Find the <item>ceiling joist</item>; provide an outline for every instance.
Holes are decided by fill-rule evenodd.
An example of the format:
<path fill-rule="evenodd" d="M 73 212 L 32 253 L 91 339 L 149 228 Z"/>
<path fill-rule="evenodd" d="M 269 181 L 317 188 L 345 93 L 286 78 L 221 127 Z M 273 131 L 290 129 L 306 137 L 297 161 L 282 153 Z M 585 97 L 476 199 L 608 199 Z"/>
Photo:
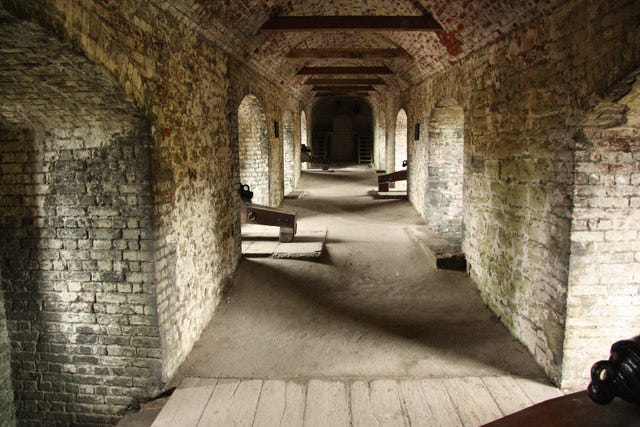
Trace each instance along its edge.
<path fill-rule="evenodd" d="M 349 91 L 339 92 L 331 91 L 329 92 L 322 92 L 316 93 L 315 97 L 340 96 L 343 97 L 349 96 L 352 97 L 367 97 L 371 95 L 367 92 L 361 92 Z"/>
<path fill-rule="evenodd" d="M 353 85 L 355 86 L 312 86 L 311 91 L 319 92 L 336 91 L 375 91 L 376 89 L 372 86 L 369 85 L 365 86 L 359 86 Z"/>
<path fill-rule="evenodd" d="M 288 52 L 286 58 L 299 59 L 299 58 L 312 59 L 347 58 L 354 59 L 412 59 L 411 55 L 403 49 L 399 48 L 387 49 L 342 49 L 320 48 L 313 48 L 309 49 L 294 49 Z"/>
<path fill-rule="evenodd" d="M 330 75 L 345 74 L 349 75 L 360 74 L 374 75 L 379 74 L 393 74 L 392 70 L 385 66 L 347 66 L 345 67 L 302 67 L 297 73 L 297 75 L 305 75 L 328 74 Z"/>
<path fill-rule="evenodd" d="M 337 78 L 336 79 L 328 78 L 309 78 L 303 83 L 306 85 L 382 85 L 386 86 L 387 85 L 386 81 L 380 78 L 345 78 L 341 79 Z"/>
<path fill-rule="evenodd" d="M 302 16 L 273 16 L 266 23 L 262 25 L 261 30 L 266 31 L 352 31 L 358 30 L 363 31 L 428 31 L 443 30 L 442 26 L 429 14 L 415 16 Z"/>

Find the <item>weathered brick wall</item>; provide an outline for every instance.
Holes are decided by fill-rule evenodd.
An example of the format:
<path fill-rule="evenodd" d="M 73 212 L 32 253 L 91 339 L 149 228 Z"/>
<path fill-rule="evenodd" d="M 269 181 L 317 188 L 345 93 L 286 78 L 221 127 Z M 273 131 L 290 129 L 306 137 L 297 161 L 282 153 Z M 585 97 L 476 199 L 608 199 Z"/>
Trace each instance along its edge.
<path fill-rule="evenodd" d="M 404 169 L 402 165 L 403 161 L 407 159 L 407 139 L 408 135 L 407 118 L 406 112 L 402 108 L 396 116 L 395 127 L 395 133 L 394 144 L 395 148 L 394 153 L 394 170 L 396 171 Z"/>
<path fill-rule="evenodd" d="M 264 110 L 257 98 L 252 95 L 247 95 L 241 103 L 238 109 L 238 138 L 239 170 L 240 182 L 244 185 L 248 185 L 254 194 L 252 202 L 265 205 L 269 204 L 270 181 L 269 166 L 269 145 L 267 121 Z"/>
<path fill-rule="evenodd" d="M 310 149 L 312 145 L 311 142 L 311 126 L 310 119 L 311 115 L 307 116 L 306 112 L 307 106 L 305 105 L 300 105 L 299 119 L 300 127 L 300 143 L 305 145 Z M 305 169 L 309 168 L 311 164 L 310 162 L 303 162 L 300 166 L 300 173 Z M 298 174 L 296 179 L 300 179 L 300 174 Z M 297 155 L 300 156 L 300 154 Z"/>
<path fill-rule="evenodd" d="M 282 123 L 282 133 L 281 137 L 283 146 L 283 151 L 284 193 L 285 195 L 289 193 L 294 189 L 296 178 L 295 146 L 297 145 L 295 139 L 295 125 L 293 113 L 287 109 L 284 113 Z"/>
<path fill-rule="evenodd" d="M 284 197 L 283 166 L 283 131 L 282 127 L 283 107 L 292 102 L 282 93 L 282 89 L 263 77 L 248 69 L 246 65 L 230 58 L 229 63 L 229 89 L 228 100 L 229 136 L 233 150 L 240 150 L 235 142 L 239 140 L 238 129 L 239 122 L 238 117 L 238 111 L 241 104 L 249 94 L 257 100 L 264 113 L 266 128 L 266 141 L 268 145 L 268 150 L 260 150 L 268 156 L 268 171 L 260 171 L 268 174 L 268 197 L 261 201 L 255 198 L 258 193 L 254 191 L 254 202 L 274 206 L 279 206 Z M 279 137 L 275 138 L 274 121 L 279 121 Z M 255 149 L 255 143 L 251 147 Z M 258 173 L 258 170 L 251 173 Z"/>
<path fill-rule="evenodd" d="M 1 158 L 0 209 L 2 280 L 10 340 L 17 415 L 21 423 L 111 423 L 128 407 L 160 386 L 160 348 L 152 254 L 149 130 L 110 75 L 34 25 L 20 21 L 3 12 L 0 36 L 4 50 L 0 64 L 0 152 Z"/>
<path fill-rule="evenodd" d="M 611 94 L 589 115 L 576 139 L 571 246 L 571 256 L 562 385 L 568 388 L 582 388 L 587 380 L 590 367 L 594 361 L 608 358 L 610 346 L 613 342 L 640 334 L 640 232 L 640 87 L 639 72 L 636 71 L 615 87 Z"/>
<path fill-rule="evenodd" d="M 434 109 L 429 120 L 428 125 L 426 165 L 427 170 L 425 199 L 424 216 L 425 222 L 429 228 L 456 247 L 460 247 L 463 237 L 463 170 L 464 118 L 462 109 L 451 97 L 441 101 Z"/>
<path fill-rule="evenodd" d="M 394 98 L 390 98 L 386 100 L 384 107 L 384 120 L 386 124 L 385 136 L 386 142 L 385 150 L 384 169 L 388 172 L 393 172 L 395 169 L 395 157 L 396 135 L 396 122 L 398 113 L 401 108 L 405 110 L 404 104 L 400 105 L 400 101 Z"/>
<path fill-rule="evenodd" d="M 195 32 L 182 27 L 167 16 L 168 34 L 157 33 L 163 47 L 157 60 L 157 88 L 153 94 L 151 110 L 156 112 L 152 117 L 154 141 L 154 191 L 156 230 L 156 277 L 158 281 L 158 304 L 161 332 L 163 340 L 163 376 L 167 380 L 180 365 L 211 318 L 223 291 L 227 287 L 239 259 L 239 224 L 235 199 L 237 195 L 237 183 L 229 166 L 234 164 L 233 153 L 228 140 L 228 124 L 225 116 L 228 86 L 226 56 Z M 162 20 L 153 24 L 161 27 Z"/>
<path fill-rule="evenodd" d="M 304 110 L 305 109 L 301 109 L 300 114 L 300 131 L 301 135 L 300 136 L 301 144 L 305 144 L 307 147 L 311 147 L 310 143 L 310 134 L 308 131 L 308 126 L 306 114 Z"/>
<path fill-rule="evenodd" d="M 14 397 L 14 391 L 12 382 L 11 361 L 11 347 L 8 335 L 8 327 L 5 312 L 5 304 L 3 288 L 4 287 L 0 286 L 0 425 L 5 426 L 11 426 L 16 424 L 15 416 Z M 0 285 L 2 282 L 2 273 L 0 264 Z"/>
<path fill-rule="evenodd" d="M 153 181 L 152 185 L 155 238 L 155 266 L 162 347 L 162 370 L 164 379 L 168 379 L 184 359 L 210 319 L 219 300 L 221 291 L 228 283 L 240 256 L 240 242 L 237 188 L 238 176 L 237 148 L 229 142 L 228 96 L 229 92 L 227 55 L 216 47 L 198 25 L 181 18 L 168 2 L 161 7 L 151 2 L 126 1 L 106 3 L 89 0 L 43 0 L 26 3 L 12 0 L 4 0 L 11 8 L 57 29 L 81 48 L 89 58 L 106 66 L 151 123 Z"/>
<path fill-rule="evenodd" d="M 298 102 L 291 108 L 293 123 L 293 163 L 294 172 L 293 181 L 293 189 L 300 180 L 302 167 L 301 158 L 301 145 L 303 142 L 302 136 L 303 130 L 303 124 L 301 118 L 302 111 Z"/>
<path fill-rule="evenodd" d="M 440 100 L 450 96 L 464 109 L 464 250 L 470 265 L 470 273 L 485 300 L 518 339 L 524 343 L 553 379 L 560 382 L 565 320 L 565 306 L 569 269 L 574 137 L 580 121 L 594 97 L 637 66 L 640 53 L 638 48 L 640 31 L 637 24 L 640 4 L 633 1 L 607 2 L 574 0 L 566 3 L 549 15 L 513 32 L 487 48 L 477 52 L 410 91 L 408 109 L 409 123 L 425 123 Z M 426 129 L 417 143 L 410 141 L 410 199 L 423 216 L 428 216 L 423 204 L 426 187 Z M 397 112 L 398 100 L 387 102 L 387 119 Z"/>
<path fill-rule="evenodd" d="M 386 165 L 386 147 L 387 149 L 386 132 L 385 110 L 383 102 L 376 102 L 374 105 L 374 167 L 378 170 L 384 170 Z"/>
<path fill-rule="evenodd" d="M 408 165 L 408 197 L 410 201 L 414 206 L 423 208 L 418 210 L 424 218 L 427 212 L 424 209 L 426 205 L 427 182 L 428 148 L 427 142 L 429 135 L 429 129 L 428 124 L 430 116 L 419 110 L 415 112 L 409 108 L 407 118 L 409 127 L 413 126 L 414 130 L 416 122 L 420 124 L 420 131 L 419 138 L 415 140 L 415 132 L 411 136 L 407 149 Z"/>

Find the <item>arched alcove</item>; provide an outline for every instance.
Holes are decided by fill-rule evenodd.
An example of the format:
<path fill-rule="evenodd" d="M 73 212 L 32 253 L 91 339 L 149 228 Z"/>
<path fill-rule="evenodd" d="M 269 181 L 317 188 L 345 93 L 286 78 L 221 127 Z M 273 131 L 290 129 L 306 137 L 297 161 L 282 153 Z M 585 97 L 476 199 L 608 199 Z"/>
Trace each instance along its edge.
<path fill-rule="evenodd" d="M 386 135 L 386 123 L 384 111 L 379 111 L 382 109 L 378 108 L 378 110 L 375 116 L 375 137 L 374 146 L 375 144 L 374 155 L 375 165 L 377 169 L 385 169 L 387 136 Z"/>
<path fill-rule="evenodd" d="M 407 115 L 404 109 L 400 109 L 396 117 L 395 135 L 394 166 L 394 170 L 402 170 L 403 168 L 402 164 L 405 159 L 406 161 L 408 156 L 407 147 Z"/>
<path fill-rule="evenodd" d="M 463 163 L 464 141 L 464 116 L 463 109 L 453 98 L 447 97 L 435 107 L 430 116 L 427 147 L 427 176 L 425 202 L 425 222 L 435 232 L 455 246 L 460 248 L 463 238 Z"/>
<path fill-rule="evenodd" d="M 407 160 L 408 156 L 407 143 L 407 115 L 404 109 L 400 109 L 396 117 L 394 141 L 394 172 L 405 169 L 402 165 L 404 160 Z M 399 181 L 394 184 L 395 190 L 406 191 L 407 187 L 407 181 Z"/>
<path fill-rule="evenodd" d="M 294 140 L 294 117 L 292 111 L 286 110 L 283 116 L 283 136 L 282 140 L 283 144 L 283 172 L 284 194 L 289 194 L 294 189 L 295 181 L 295 163 Z"/>
<path fill-rule="evenodd" d="M 241 103 L 238 109 L 238 131 L 240 179 L 240 183 L 249 185 L 254 194 L 253 203 L 269 205 L 269 148 L 266 116 L 258 99 L 253 95 L 247 95 Z"/>

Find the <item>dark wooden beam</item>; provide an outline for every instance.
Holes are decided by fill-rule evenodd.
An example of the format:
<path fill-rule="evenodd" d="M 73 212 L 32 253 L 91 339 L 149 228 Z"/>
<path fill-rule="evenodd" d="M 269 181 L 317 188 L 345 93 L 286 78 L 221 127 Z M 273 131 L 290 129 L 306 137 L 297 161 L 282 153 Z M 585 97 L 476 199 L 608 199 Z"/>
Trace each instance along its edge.
<path fill-rule="evenodd" d="M 380 78 L 346 78 L 342 79 L 322 78 L 309 78 L 303 83 L 306 85 L 382 85 L 387 86 L 387 82 Z"/>
<path fill-rule="evenodd" d="M 362 59 L 412 59 L 411 55 L 403 49 L 399 48 L 389 49 L 346 49 L 315 48 L 311 49 L 293 49 L 286 54 L 286 58 L 292 58 L 296 59 L 303 58 L 318 59 L 339 58 Z"/>
<path fill-rule="evenodd" d="M 297 75 L 333 74 L 371 74 L 369 75 L 378 74 L 394 74 L 387 66 L 354 66 L 346 67 L 304 67 L 297 72 Z"/>
<path fill-rule="evenodd" d="M 370 85 L 365 86 L 315 86 L 311 88 L 311 91 L 321 92 L 330 91 L 375 91 L 376 89 Z"/>
<path fill-rule="evenodd" d="M 406 180 L 408 175 L 407 170 L 396 171 L 388 174 L 378 176 L 378 192 L 389 192 L 389 183 L 394 182 Z"/>
<path fill-rule="evenodd" d="M 329 92 L 320 92 L 316 93 L 315 97 L 339 96 L 345 97 L 347 96 L 356 97 L 366 97 L 370 96 L 368 92 L 353 92 L 347 91 L 341 92 L 331 91 Z"/>
<path fill-rule="evenodd" d="M 425 31 L 442 30 L 442 27 L 430 14 L 415 16 L 303 16 L 273 16 L 266 23 L 262 25 L 261 30 L 266 31 L 329 31 L 344 30 L 351 31 L 355 30 L 368 31 Z"/>

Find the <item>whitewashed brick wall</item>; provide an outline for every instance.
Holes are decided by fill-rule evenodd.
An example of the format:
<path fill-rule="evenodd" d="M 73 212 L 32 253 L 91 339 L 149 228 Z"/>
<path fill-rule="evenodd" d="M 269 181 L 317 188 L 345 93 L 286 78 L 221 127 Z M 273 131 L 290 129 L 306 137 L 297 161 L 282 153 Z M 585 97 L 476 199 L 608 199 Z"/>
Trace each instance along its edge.
<path fill-rule="evenodd" d="M 635 72 L 614 88 L 611 95 L 601 103 L 587 119 L 577 136 L 575 157 L 574 188 L 571 242 L 571 257 L 565 340 L 564 345 L 563 387 L 578 388 L 583 386 L 593 361 L 607 359 L 612 342 L 640 335 L 640 211 L 640 166 L 640 89 L 639 72 Z M 622 99 L 618 99 L 621 93 L 627 93 Z"/>

